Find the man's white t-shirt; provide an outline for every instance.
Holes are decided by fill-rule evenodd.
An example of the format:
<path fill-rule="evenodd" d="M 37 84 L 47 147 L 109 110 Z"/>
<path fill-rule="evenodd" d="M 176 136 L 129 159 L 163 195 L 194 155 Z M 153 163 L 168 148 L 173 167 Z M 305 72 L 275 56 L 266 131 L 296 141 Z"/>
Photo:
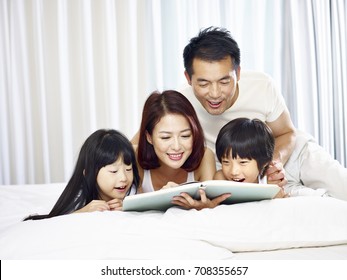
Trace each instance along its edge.
<path fill-rule="evenodd" d="M 245 71 L 241 71 L 240 79 L 238 83 L 239 89 L 239 96 L 235 103 L 221 115 L 210 115 L 199 102 L 196 97 L 191 86 L 186 85 L 177 90 L 185 95 L 192 104 L 195 109 L 203 129 L 207 146 L 215 153 L 215 142 L 218 134 L 221 128 L 230 121 L 236 118 L 243 117 L 252 119 L 256 118 L 266 122 L 274 122 L 287 108 L 284 99 L 271 77 L 261 72 Z M 287 190 L 291 195 L 313 195 L 314 189 L 314 195 L 325 196 L 328 189 L 329 195 L 342 199 L 347 200 L 347 170 L 328 153 L 308 134 L 297 130 L 297 139 L 294 151 L 285 165 L 286 173 L 286 178 L 288 179 Z M 220 166 L 217 160 L 217 170 Z M 303 188 L 303 185 L 312 189 Z"/>
<path fill-rule="evenodd" d="M 154 187 L 152 182 L 150 170 L 146 170 L 145 168 L 144 172 L 142 184 L 142 190 L 144 193 L 149 192 L 155 192 Z M 187 181 L 185 182 L 195 182 L 194 171 L 190 171 L 192 172 L 188 172 L 187 177 Z"/>

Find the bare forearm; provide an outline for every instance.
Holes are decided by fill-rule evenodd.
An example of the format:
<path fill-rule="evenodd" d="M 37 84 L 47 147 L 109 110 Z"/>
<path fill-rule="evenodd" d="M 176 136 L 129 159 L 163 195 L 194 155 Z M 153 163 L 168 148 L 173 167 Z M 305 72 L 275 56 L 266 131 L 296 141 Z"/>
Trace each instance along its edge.
<path fill-rule="evenodd" d="M 278 161 L 282 162 L 283 165 L 287 162 L 294 149 L 296 140 L 296 136 L 295 131 L 292 131 L 275 138 L 275 145 L 274 158 L 273 156 L 274 161 Z"/>

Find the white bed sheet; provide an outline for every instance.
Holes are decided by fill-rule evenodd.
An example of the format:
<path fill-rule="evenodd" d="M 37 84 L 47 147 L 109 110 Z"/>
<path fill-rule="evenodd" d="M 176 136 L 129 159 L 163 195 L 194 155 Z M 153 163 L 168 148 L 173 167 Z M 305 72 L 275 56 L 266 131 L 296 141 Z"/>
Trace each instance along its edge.
<path fill-rule="evenodd" d="M 212 209 L 205 209 L 200 211 L 172 208 L 164 213 L 153 211 L 143 213 L 131 212 L 99 212 L 67 215 L 39 221 L 22 222 L 23 218 L 32 213 L 48 213 L 66 184 L 49 184 L 47 185 L 30 185 L 0 186 L 0 259 L 181 259 L 347 259 L 347 202 L 331 198 L 309 197 L 300 197 L 248 203 L 227 206 L 223 205 Z"/>
<path fill-rule="evenodd" d="M 347 260 L 347 245 L 337 245 L 335 246 L 311 247 L 299 248 L 287 249 L 266 251 L 254 252 L 242 252 L 234 253 L 233 259 L 242 260 L 297 260 Z"/>

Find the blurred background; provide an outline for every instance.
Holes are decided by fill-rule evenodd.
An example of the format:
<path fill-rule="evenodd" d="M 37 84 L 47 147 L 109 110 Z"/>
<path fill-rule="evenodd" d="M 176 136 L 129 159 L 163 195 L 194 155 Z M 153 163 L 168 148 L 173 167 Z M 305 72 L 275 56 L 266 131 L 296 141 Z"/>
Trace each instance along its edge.
<path fill-rule="evenodd" d="M 64 182 L 70 178 L 81 145 L 90 134 L 100 128 L 112 128 L 120 130 L 131 139 L 139 127 L 143 102 L 153 90 L 176 89 L 185 82 L 182 53 L 190 38 L 197 35 L 200 29 L 212 26 L 226 27 L 239 44 L 241 51 L 241 71 L 246 69 L 266 72 L 276 80 L 286 101 L 294 123 L 297 127 L 312 134 L 321 145 L 346 167 L 347 160 L 347 108 L 347 5 L 346 0 L 121 0 L 0 0 L 0 184 L 24 184 Z"/>

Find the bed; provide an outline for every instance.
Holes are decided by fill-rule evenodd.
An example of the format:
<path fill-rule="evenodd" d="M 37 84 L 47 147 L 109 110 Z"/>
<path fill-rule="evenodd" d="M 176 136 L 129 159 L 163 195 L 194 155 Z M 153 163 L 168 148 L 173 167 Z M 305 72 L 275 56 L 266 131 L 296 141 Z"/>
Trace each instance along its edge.
<path fill-rule="evenodd" d="M 214 209 L 194 210 L 185 210 L 173 207 L 165 212 L 154 211 L 140 212 L 96 212 L 66 215 L 45 220 L 21 222 L 23 218 L 34 213 L 44 214 L 49 212 L 65 186 L 64 182 L 55 184 L 29 185 L 0 185 L 0 256 L 1 260 L 76 259 L 163 260 L 194 260 L 220 260 L 224 259 L 247 260 L 279 259 L 296 260 L 300 259 L 321 260 L 347 260 L 347 202 L 329 197 L 295 197 L 229 205 L 221 205 Z"/>

